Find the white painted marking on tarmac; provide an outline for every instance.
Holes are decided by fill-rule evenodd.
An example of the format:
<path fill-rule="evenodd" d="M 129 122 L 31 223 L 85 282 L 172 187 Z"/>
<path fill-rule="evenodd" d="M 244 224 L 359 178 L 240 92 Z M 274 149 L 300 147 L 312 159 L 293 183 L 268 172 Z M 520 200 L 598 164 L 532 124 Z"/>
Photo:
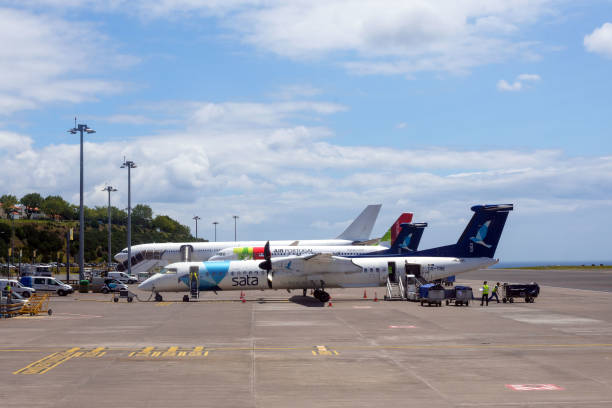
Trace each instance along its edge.
<path fill-rule="evenodd" d="M 416 326 L 412 325 L 390 325 L 389 328 L 394 329 L 410 329 L 417 328 Z"/>
<path fill-rule="evenodd" d="M 354 309 L 370 309 L 373 307 L 371 306 L 353 306 Z"/>
<path fill-rule="evenodd" d="M 560 391 L 565 389 L 554 384 L 506 384 L 506 387 L 515 391 Z"/>
<path fill-rule="evenodd" d="M 326 321 L 257 321 L 256 325 L 266 327 L 283 327 L 296 326 L 294 327 L 303 326 L 329 326 L 334 324 Z"/>
<path fill-rule="evenodd" d="M 572 316 L 549 313 L 541 313 L 533 315 L 524 315 L 520 314 L 503 316 L 524 323 L 537 324 L 560 325 L 585 324 L 595 324 L 602 323 L 601 321 L 595 319 Z"/>

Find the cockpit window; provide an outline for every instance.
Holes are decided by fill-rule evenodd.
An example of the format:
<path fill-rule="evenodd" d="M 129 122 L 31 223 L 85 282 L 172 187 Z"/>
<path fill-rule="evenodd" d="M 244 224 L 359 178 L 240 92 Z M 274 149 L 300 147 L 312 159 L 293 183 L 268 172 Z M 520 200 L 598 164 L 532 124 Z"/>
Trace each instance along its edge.
<path fill-rule="evenodd" d="M 177 273 L 177 269 L 175 268 L 163 268 L 160 272 L 160 274 L 175 274 Z"/>

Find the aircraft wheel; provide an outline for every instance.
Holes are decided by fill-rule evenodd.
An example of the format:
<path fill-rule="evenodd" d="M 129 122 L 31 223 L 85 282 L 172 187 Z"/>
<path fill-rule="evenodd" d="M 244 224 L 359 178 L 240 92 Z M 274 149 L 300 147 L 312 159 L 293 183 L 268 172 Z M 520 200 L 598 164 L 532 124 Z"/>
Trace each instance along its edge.
<path fill-rule="evenodd" d="M 188 295 L 184 295 L 182 300 L 184 301 L 182 302 L 189 302 L 189 297 Z"/>
<path fill-rule="evenodd" d="M 330 295 L 326 292 L 322 291 L 320 294 L 319 299 L 321 302 L 325 303 L 329 301 L 330 299 Z"/>
<path fill-rule="evenodd" d="M 514 303 L 514 302 L 513 298 L 510 298 L 509 301 L 510 303 Z"/>
<path fill-rule="evenodd" d="M 155 300 L 156 302 L 160 302 L 163 301 L 163 298 L 161 294 L 160 293 L 156 293 L 155 296 Z"/>

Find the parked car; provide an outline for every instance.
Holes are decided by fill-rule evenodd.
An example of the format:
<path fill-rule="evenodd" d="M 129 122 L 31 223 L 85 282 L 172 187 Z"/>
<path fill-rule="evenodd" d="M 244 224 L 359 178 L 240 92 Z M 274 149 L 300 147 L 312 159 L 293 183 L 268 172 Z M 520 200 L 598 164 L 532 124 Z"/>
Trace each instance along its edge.
<path fill-rule="evenodd" d="M 25 286 L 20 282 L 16 280 L 0 279 L 0 288 L 4 289 L 8 283 L 11 287 L 13 293 L 17 293 L 26 298 L 28 298 L 37 291 L 33 288 Z"/>
<path fill-rule="evenodd" d="M 131 276 L 124 272 L 120 272 L 112 271 L 107 273 L 107 277 L 110 278 L 115 279 L 122 283 L 127 284 L 137 283 L 138 282 L 138 278 Z"/>
<path fill-rule="evenodd" d="M 110 292 L 118 292 L 122 290 L 128 290 L 128 286 L 124 284 L 115 279 L 110 278 L 105 280 L 104 285 L 101 289 L 100 291 L 105 294 L 106 294 Z"/>
<path fill-rule="evenodd" d="M 37 291 L 41 291 L 54 292 L 61 296 L 65 296 L 75 291 L 74 290 L 71 285 L 64 284 L 63 282 L 54 278 L 50 277 L 29 276 L 25 276 L 20 279 L 21 284 L 25 286 L 33 288 Z"/>

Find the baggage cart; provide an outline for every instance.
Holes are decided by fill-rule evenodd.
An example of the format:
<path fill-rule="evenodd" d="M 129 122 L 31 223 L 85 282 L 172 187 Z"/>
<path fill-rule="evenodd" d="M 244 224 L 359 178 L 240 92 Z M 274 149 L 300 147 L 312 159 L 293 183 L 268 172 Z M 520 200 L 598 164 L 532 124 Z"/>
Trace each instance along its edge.
<path fill-rule="evenodd" d="M 116 291 L 113 295 L 113 302 L 118 302 L 120 298 L 128 299 L 127 300 L 127 302 L 131 303 L 136 296 L 136 294 L 125 289 L 121 289 L 118 293 Z"/>
<path fill-rule="evenodd" d="M 443 287 L 439 284 L 428 284 L 420 286 L 420 302 L 422 307 L 426 302 L 430 306 L 432 305 L 441 306 L 445 298 L 445 291 Z"/>
<path fill-rule="evenodd" d="M 473 292 L 471 287 L 465 286 L 456 286 L 455 289 L 456 294 L 455 297 L 455 305 L 460 306 L 464 305 L 469 307 L 469 303 L 473 298 Z"/>
<path fill-rule="evenodd" d="M 523 298 L 526 303 L 533 303 L 536 297 L 538 297 L 540 289 L 538 284 L 534 282 L 527 284 L 522 284 L 504 283 L 502 287 L 502 299 L 503 303 L 510 302 L 508 303 L 513 303 L 515 298 Z"/>

